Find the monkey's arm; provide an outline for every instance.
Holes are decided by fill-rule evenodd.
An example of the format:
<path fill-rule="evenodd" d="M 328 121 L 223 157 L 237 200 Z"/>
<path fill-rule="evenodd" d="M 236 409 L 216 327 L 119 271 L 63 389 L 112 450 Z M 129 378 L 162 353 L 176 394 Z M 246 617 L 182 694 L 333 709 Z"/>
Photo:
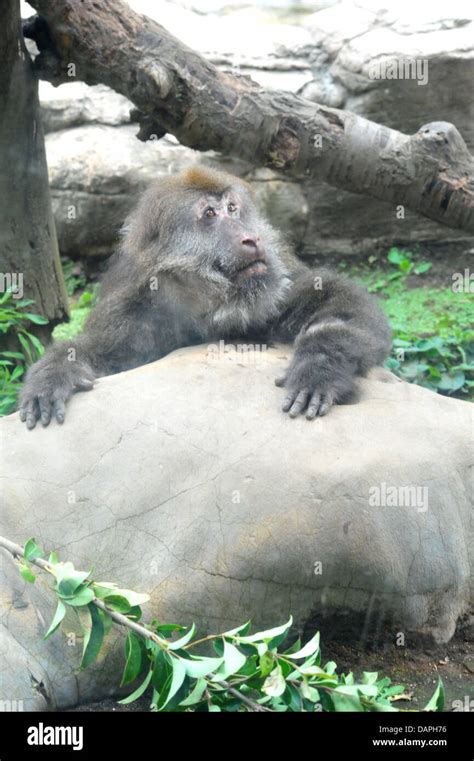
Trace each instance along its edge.
<path fill-rule="evenodd" d="M 60 423 L 64 422 L 66 402 L 75 391 L 91 390 L 95 378 L 139 365 L 151 360 L 156 349 L 153 327 L 148 319 L 119 295 L 107 297 L 100 301 L 91 313 L 83 333 L 75 340 L 58 342 L 51 345 L 40 360 L 28 370 L 20 398 L 20 418 L 30 429 L 35 427 L 38 419 L 45 426 L 49 424 L 52 416 Z"/>
<path fill-rule="evenodd" d="M 276 381 L 277 385 L 285 386 L 288 392 L 281 408 L 293 418 L 306 410 L 306 417 L 310 419 L 326 414 L 334 403 L 340 402 L 349 397 L 354 389 L 356 375 L 365 375 L 371 367 L 382 362 L 390 352 L 390 328 L 375 299 L 362 289 L 340 276 L 327 272 L 314 273 L 309 271 L 294 281 L 285 310 L 280 319 L 276 333 L 277 340 L 294 341 L 295 352 L 286 374 Z"/>

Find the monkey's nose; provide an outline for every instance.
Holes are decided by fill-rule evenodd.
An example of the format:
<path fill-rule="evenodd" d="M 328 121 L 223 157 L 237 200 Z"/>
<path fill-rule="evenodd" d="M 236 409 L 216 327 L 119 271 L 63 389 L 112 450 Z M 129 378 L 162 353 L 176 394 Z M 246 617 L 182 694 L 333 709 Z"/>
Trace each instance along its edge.
<path fill-rule="evenodd" d="M 259 238 L 255 236 L 245 236 L 241 241 L 241 245 L 245 247 L 253 248 L 257 248 L 258 244 Z"/>

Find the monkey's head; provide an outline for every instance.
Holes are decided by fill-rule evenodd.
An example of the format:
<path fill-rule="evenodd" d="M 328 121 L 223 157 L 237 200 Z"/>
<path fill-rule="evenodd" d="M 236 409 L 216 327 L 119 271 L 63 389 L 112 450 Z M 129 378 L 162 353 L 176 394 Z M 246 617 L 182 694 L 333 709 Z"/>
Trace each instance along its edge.
<path fill-rule="evenodd" d="M 126 222 L 124 248 L 146 262 L 147 271 L 178 287 L 192 285 L 194 293 L 201 288 L 214 314 L 215 321 L 234 313 L 236 327 L 244 327 L 249 322 L 258 322 L 259 312 L 267 318 L 273 314 L 288 284 L 286 269 L 280 254 L 281 244 L 277 234 L 258 212 L 249 185 L 239 178 L 223 173 L 196 167 L 158 182 L 145 193 L 136 210 Z"/>

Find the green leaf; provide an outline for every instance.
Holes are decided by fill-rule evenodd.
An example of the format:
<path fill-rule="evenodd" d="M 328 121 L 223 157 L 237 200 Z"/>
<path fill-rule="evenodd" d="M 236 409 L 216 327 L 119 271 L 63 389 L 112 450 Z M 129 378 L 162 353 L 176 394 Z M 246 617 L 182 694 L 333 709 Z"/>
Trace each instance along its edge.
<path fill-rule="evenodd" d="M 422 274 L 430 270 L 432 266 L 432 262 L 421 262 L 414 267 L 414 272 L 417 274 Z"/>
<path fill-rule="evenodd" d="M 136 679 L 141 670 L 142 664 L 142 645 L 139 636 L 133 632 L 129 632 L 125 641 L 125 654 L 126 662 L 121 682 L 121 686 L 128 684 Z"/>
<path fill-rule="evenodd" d="M 336 692 L 339 694 L 357 696 L 361 694 L 368 697 L 376 697 L 378 694 L 378 687 L 374 684 L 357 684 L 352 686 L 350 685 L 341 685 L 336 688 Z"/>
<path fill-rule="evenodd" d="M 190 642 L 196 631 L 194 622 L 191 627 L 187 633 L 183 636 L 177 640 L 169 643 L 169 650 L 177 650 L 182 648 Z"/>
<path fill-rule="evenodd" d="M 306 681 L 301 682 L 301 693 L 303 698 L 313 703 L 319 702 L 320 698 L 318 690 L 308 685 Z"/>
<path fill-rule="evenodd" d="M 25 331 L 25 333 L 28 337 L 31 343 L 34 347 L 38 356 L 41 356 L 44 352 L 44 347 L 41 342 L 37 339 L 37 337 Z"/>
<path fill-rule="evenodd" d="M 273 697 L 280 697 L 285 691 L 286 687 L 286 683 L 279 664 L 266 679 L 262 687 L 262 692 Z"/>
<path fill-rule="evenodd" d="M 0 353 L 2 357 L 3 356 L 9 358 L 15 358 L 13 359 L 23 360 L 24 357 L 22 353 L 18 352 L 6 351 L 4 351 Z"/>
<path fill-rule="evenodd" d="M 282 635 L 286 635 L 293 623 L 293 619 L 291 615 L 289 620 L 286 624 L 267 630 L 256 633 L 252 635 L 238 637 L 238 642 L 247 643 L 254 643 L 260 641 L 266 641 L 268 642 L 273 639 Z"/>
<path fill-rule="evenodd" d="M 21 345 L 25 352 L 26 356 L 30 363 L 34 362 L 33 361 L 33 357 L 31 351 L 30 346 L 28 342 L 23 335 L 19 332 L 17 335 Z"/>
<path fill-rule="evenodd" d="M 155 653 L 155 657 L 152 675 L 152 682 L 155 689 L 158 693 L 162 692 L 171 673 L 171 667 L 170 656 L 160 648 L 156 647 Z"/>
<path fill-rule="evenodd" d="M 247 622 L 242 625 L 230 630 L 226 631 L 223 635 L 224 637 L 226 636 L 241 635 L 246 635 L 250 628 L 251 624 L 251 620 L 248 620 Z"/>
<path fill-rule="evenodd" d="M 329 675 L 334 675 L 337 669 L 337 665 L 334 661 L 330 661 L 328 662 L 327 662 L 324 668 L 325 673 Z"/>
<path fill-rule="evenodd" d="M 203 678 L 199 678 L 196 683 L 195 686 L 189 696 L 180 702 L 179 705 L 184 707 L 188 707 L 200 703 L 208 682 Z"/>
<path fill-rule="evenodd" d="M 293 659 L 298 659 L 307 658 L 314 654 L 319 648 L 320 644 L 320 634 L 318 631 L 311 640 L 299 650 L 296 652 L 291 654 L 287 654 L 286 657 Z"/>
<path fill-rule="evenodd" d="M 154 620 L 151 625 L 154 629 L 157 634 L 162 635 L 167 637 L 176 631 L 181 632 L 186 631 L 186 627 L 176 624 L 159 624 Z"/>
<path fill-rule="evenodd" d="M 302 697 L 298 689 L 294 685 L 288 684 L 287 685 L 282 697 L 283 702 L 287 705 L 290 711 L 295 712 L 302 712 Z"/>
<path fill-rule="evenodd" d="M 23 316 L 31 322 L 35 324 L 42 325 L 47 324 L 48 320 L 44 317 L 40 315 L 31 313 L 24 313 Z"/>
<path fill-rule="evenodd" d="M 465 374 L 461 371 L 457 371 L 453 373 L 442 373 L 441 380 L 438 385 L 438 389 L 440 390 L 453 392 L 459 389 L 464 385 L 465 379 Z"/>
<path fill-rule="evenodd" d="M 405 274 L 409 274 L 413 267 L 412 261 L 411 263 L 409 259 L 405 258 L 399 264 L 400 270 Z"/>
<path fill-rule="evenodd" d="M 270 674 L 274 666 L 275 660 L 274 655 L 267 651 L 260 657 L 259 662 L 260 671 L 262 677 L 266 677 L 269 673 Z"/>
<path fill-rule="evenodd" d="M 333 710 L 336 712 L 363 712 L 364 709 L 358 696 L 343 694 L 335 691 L 331 693 L 330 699 L 333 705 Z"/>
<path fill-rule="evenodd" d="M 25 580 L 26 581 L 30 583 L 34 583 L 36 578 L 34 574 L 28 565 L 21 563 L 20 562 L 19 567 L 20 573 Z"/>
<path fill-rule="evenodd" d="M 150 683 L 152 676 L 152 670 L 150 670 L 142 684 L 138 687 L 135 691 L 125 698 L 118 701 L 118 703 L 124 705 L 129 704 L 133 702 L 143 695 L 145 691 Z"/>
<path fill-rule="evenodd" d="M 118 612 L 127 613 L 138 607 L 150 599 L 149 595 L 142 593 L 137 593 L 130 590 L 120 589 L 111 586 L 109 587 L 103 583 L 99 584 L 94 583 L 93 587 L 98 598 L 104 600 L 107 606 Z"/>
<path fill-rule="evenodd" d="M 444 706 L 445 702 L 445 695 L 443 681 L 439 679 L 437 687 L 432 697 L 424 708 L 423 711 L 434 711 L 439 712 L 443 711 Z"/>
<path fill-rule="evenodd" d="M 389 251 L 387 258 L 392 264 L 396 264 L 398 265 L 402 262 L 407 258 L 405 254 L 397 248 L 393 247 Z"/>
<path fill-rule="evenodd" d="M 89 577 L 90 573 L 88 572 L 83 572 L 73 571 L 70 576 L 63 577 L 57 584 L 57 593 L 62 597 L 73 597 L 78 589 L 82 586 L 84 581 Z M 92 597 L 94 596 L 91 589 Z"/>
<path fill-rule="evenodd" d="M 112 610 L 123 614 L 127 613 L 131 610 L 131 606 L 127 598 L 117 594 L 109 594 L 104 600 L 105 604 Z"/>
<path fill-rule="evenodd" d="M 68 597 L 60 595 L 61 599 L 69 605 L 73 607 L 87 606 L 91 603 L 94 598 L 94 594 L 92 590 L 88 587 L 85 586 L 79 589 L 73 596 Z"/>
<path fill-rule="evenodd" d="M 362 677 L 362 683 L 372 685 L 376 683 L 378 678 L 378 672 L 363 672 Z"/>
<path fill-rule="evenodd" d="M 36 558 L 44 557 L 44 553 L 41 549 L 37 544 L 34 538 L 30 538 L 26 543 L 24 549 L 24 555 L 25 559 L 31 561 Z"/>
<path fill-rule="evenodd" d="M 81 670 L 85 669 L 95 661 L 101 648 L 103 642 L 105 631 L 103 619 L 98 608 L 92 602 L 88 606 L 90 617 L 90 626 L 85 626 L 83 623 L 84 640 L 82 660 L 80 666 Z"/>
<path fill-rule="evenodd" d="M 208 657 L 197 657 L 190 659 L 182 659 L 185 666 L 187 675 L 192 678 L 197 678 L 204 677 L 211 673 L 216 671 L 220 667 L 223 662 L 223 657 L 218 658 Z"/>
<path fill-rule="evenodd" d="M 66 613 L 66 608 L 64 604 L 58 599 L 57 607 L 53 618 L 49 628 L 45 635 L 44 635 L 43 639 L 47 639 L 60 625 Z"/>
<path fill-rule="evenodd" d="M 223 662 L 217 670 L 212 678 L 213 681 L 219 681 L 225 679 L 229 676 L 238 672 L 246 662 L 246 656 L 243 654 L 233 645 L 224 640 Z"/>
<path fill-rule="evenodd" d="M 160 697 L 158 704 L 158 709 L 163 710 L 170 702 L 182 685 L 186 676 L 186 669 L 184 664 L 180 658 L 176 657 L 170 658 L 172 670 L 169 686 Z"/>
<path fill-rule="evenodd" d="M 117 592 L 120 596 L 126 598 L 131 608 L 142 605 L 150 600 L 150 595 L 143 593 L 139 593 L 132 590 L 124 589 L 118 589 Z"/>

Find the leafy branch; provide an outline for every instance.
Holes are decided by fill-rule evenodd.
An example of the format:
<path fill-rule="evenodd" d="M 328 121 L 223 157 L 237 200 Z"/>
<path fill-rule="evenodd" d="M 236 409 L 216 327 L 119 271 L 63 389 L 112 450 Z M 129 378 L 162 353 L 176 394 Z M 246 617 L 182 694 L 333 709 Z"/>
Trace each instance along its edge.
<path fill-rule="evenodd" d="M 47 324 L 48 320 L 40 315 L 27 311 L 35 302 L 28 299 L 16 299 L 11 288 L 0 294 L 0 338 L 5 335 L 10 341 L 12 350 L 0 350 L 0 416 L 8 414 L 15 409 L 17 397 L 22 384 L 22 378 L 27 366 L 31 364 L 43 354 L 44 348 L 39 339 L 28 330 L 29 324 L 40 325 Z"/>
<path fill-rule="evenodd" d="M 352 673 L 337 675 L 334 661 L 321 665 L 320 635 L 316 633 L 303 647 L 299 639 L 282 653 L 279 648 L 287 638 L 293 622 L 291 617 L 286 624 L 250 635 L 250 621 L 226 632 L 197 639 L 195 624 L 188 629 L 177 624 L 141 623 L 141 605 L 149 600 L 149 595 L 118 588 L 114 583 L 93 581 L 90 571 L 77 571 L 71 562 L 60 562 L 54 552 L 45 560 L 45 554 L 32 538 L 24 548 L 0 536 L 0 546 L 9 551 L 19 563 L 20 572 L 26 581 L 35 583 L 34 565 L 54 577 L 52 590 L 57 596 L 57 608 L 44 638 L 50 637 L 60 626 L 69 607 L 77 613 L 82 609 L 88 611 L 88 621 L 80 616 L 84 637 L 81 669 L 95 662 L 113 622 L 128 629 L 125 644 L 125 665 L 120 686 L 126 686 L 142 676 L 141 685 L 120 702 L 126 704 L 140 698 L 148 688 L 152 689 L 151 709 L 155 711 L 202 711 L 206 712 L 235 711 L 268 712 L 371 711 L 384 712 L 397 711 L 392 702 L 406 699 L 403 685 L 392 685 L 389 678 L 378 679 L 378 672 L 366 672 L 357 684 Z M 444 691 L 441 681 L 424 711 L 442 711 L 444 704 Z M 214 654 L 196 654 L 190 650 L 212 644 Z"/>

